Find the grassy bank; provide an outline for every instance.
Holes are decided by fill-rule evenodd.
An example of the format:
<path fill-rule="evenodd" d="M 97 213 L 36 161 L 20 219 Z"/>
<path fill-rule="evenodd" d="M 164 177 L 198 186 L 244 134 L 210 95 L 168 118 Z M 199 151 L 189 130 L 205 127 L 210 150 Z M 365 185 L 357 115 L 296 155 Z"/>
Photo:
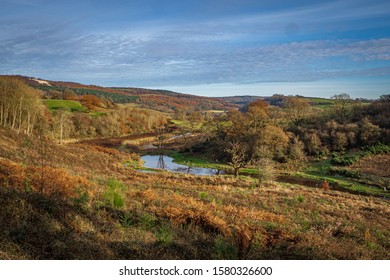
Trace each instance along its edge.
<path fill-rule="evenodd" d="M 312 179 L 320 180 L 335 184 L 347 190 L 358 192 L 363 194 L 379 196 L 390 198 L 390 193 L 382 188 L 376 186 L 365 184 L 358 182 L 352 178 L 345 177 L 337 174 L 333 175 L 331 173 L 331 166 L 332 168 L 331 160 L 327 160 L 318 162 L 312 164 L 302 172 L 297 172 L 296 176 Z"/>
<path fill-rule="evenodd" d="M 320 182 L 326 181 L 333 185 L 348 191 L 369 195 L 379 196 L 381 197 L 390 198 L 390 193 L 382 188 L 377 186 L 374 184 L 369 184 L 365 181 L 360 181 L 355 178 L 352 178 L 336 174 L 332 174 L 332 166 L 331 159 L 312 163 L 303 171 L 290 174 L 293 176 L 317 180 Z M 160 152 L 173 158 L 176 163 L 190 166 L 215 169 L 224 170 L 231 170 L 230 166 L 223 163 L 214 163 L 203 157 L 190 155 L 171 150 L 165 150 Z M 248 176 L 252 177 L 258 175 L 258 170 L 254 168 L 244 168 L 239 172 L 243 176 Z M 275 176 L 278 172 L 277 170 Z"/>
<path fill-rule="evenodd" d="M 206 168 L 224 170 L 229 170 L 230 166 L 226 164 L 213 162 L 212 160 L 208 159 L 205 157 L 196 156 L 183 153 L 173 150 L 160 150 L 153 152 L 156 154 L 164 154 L 164 155 L 172 157 L 174 162 L 180 164 L 189 165 L 187 166 Z M 150 152 L 149 152 L 147 153 L 150 154 L 154 154 Z"/>

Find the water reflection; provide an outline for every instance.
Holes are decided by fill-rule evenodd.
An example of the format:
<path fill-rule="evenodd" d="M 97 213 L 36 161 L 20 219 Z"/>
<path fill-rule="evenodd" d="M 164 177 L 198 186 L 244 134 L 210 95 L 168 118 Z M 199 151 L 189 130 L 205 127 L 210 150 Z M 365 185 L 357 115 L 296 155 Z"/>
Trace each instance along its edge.
<path fill-rule="evenodd" d="M 165 170 L 166 168 L 166 166 L 164 160 L 164 155 L 159 155 L 157 167 L 157 169 L 161 169 Z"/>
<path fill-rule="evenodd" d="M 146 155 L 141 157 L 144 162 L 144 166 L 149 168 L 158 169 L 168 170 L 170 171 L 188 174 L 199 175 L 219 175 L 224 174 L 224 171 L 215 169 L 208 168 L 192 167 L 187 165 L 174 163 L 173 158 L 168 156 L 162 155 Z"/>

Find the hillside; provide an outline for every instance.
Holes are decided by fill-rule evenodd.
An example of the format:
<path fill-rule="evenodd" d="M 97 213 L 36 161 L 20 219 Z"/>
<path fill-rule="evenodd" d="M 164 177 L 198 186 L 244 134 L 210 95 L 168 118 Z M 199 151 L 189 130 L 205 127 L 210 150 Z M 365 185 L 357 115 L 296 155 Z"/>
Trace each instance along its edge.
<path fill-rule="evenodd" d="M 22 76 L 11 76 L 17 77 L 33 87 L 43 91 L 47 93 L 52 92 L 62 93 L 67 90 L 70 90 L 77 95 L 81 96 L 86 95 L 94 95 L 100 98 L 106 99 L 114 103 L 130 103 L 140 107 L 154 109 L 162 112 L 173 113 L 178 111 L 209 110 L 225 110 L 241 108 L 254 101 L 262 99 L 272 106 L 282 106 L 285 96 L 277 94 L 270 96 L 252 96 L 248 95 L 220 97 L 206 97 L 188 94 L 179 93 L 166 90 L 156 90 L 140 88 L 122 87 L 104 87 L 93 85 L 86 85 L 74 82 L 52 81 Z M 333 100 L 324 98 L 312 97 L 300 97 L 304 99 L 312 106 L 320 108 L 328 108 L 333 105 Z"/>
<path fill-rule="evenodd" d="M 182 111 L 191 104 L 203 105 L 204 99 L 163 91 L 150 92 L 142 89 L 107 88 L 26 78 L 0 77 L 0 215 L 0 259 L 390 259 L 389 170 L 385 166 L 390 160 L 390 95 L 385 95 L 363 107 L 346 95 L 336 95 L 326 110 L 317 108 L 301 97 L 273 96 L 271 101 L 255 100 L 239 110 L 221 111 Z M 145 97 L 152 97 L 154 109 L 142 108 L 148 103 L 138 103 Z M 128 102 L 111 101 L 110 97 L 130 98 Z M 168 105 L 174 113 L 161 112 L 159 107 Z M 167 102 L 161 104 L 163 95 Z"/>
<path fill-rule="evenodd" d="M 249 96 L 251 95 L 237 96 L 219 97 L 215 99 L 230 103 L 238 107 L 244 107 L 250 103 L 255 101 L 259 99 L 263 99 L 269 104 L 273 106 L 279 106 L 279 107 L 283 105 L 283 100 L 287 96 L 276 94 L 272 96 Z M 325 98 L 298 96 L 305 100 L 312 106 L 320 108 L 328 108 L 333 105 L 333 100 Z"/>
<path fill-rule="evenodd" d="M 63 93 L 67 90 L 79 96 L 88 95 L 92 95 L 103 98 L 115 103 L 131 103 L 141 107 L 153 109 L 164 112 L 171 113 L 180 110 L 190 111 L 197 110 L 225 110 L 236 107 L 235 106 L 225 101 L 212 98 L 198 96 L 194 95 L 179 93 L 163 90 L 155 90 L 139 88 L 127 88 L 105 87 L 90 85 L 85 85 L 72 82 L 52 81 L 22 76 L 12 76 L 20 79 L 31 86 L 49 94 L 53 92 L 59 94 Z"/>
<path fill-rule="evenodd" d="M 0 221 L 2 228 L 0 235 L 0 259 L 388 259 L 390 250 L 389 203 L 380 199 L 353 195 L 332 190 L 324 190 L 283 183 L 270 183 L 261 188 L 253 188 L 253 180 L 221 176 L 202 176 L 182 175 L 166 172 L 155 174 L 138 172 L 124 162 L 131 162 L 134 167 L 140 159 L 136 155 L 123 151 L 95 146 L 77 144 L 59 145 L 47 142 L 42 147 L 39 139 L 32 137 L 20 137 L 11 131 L 0 129 L 0 202 L 2 206 Z"/>

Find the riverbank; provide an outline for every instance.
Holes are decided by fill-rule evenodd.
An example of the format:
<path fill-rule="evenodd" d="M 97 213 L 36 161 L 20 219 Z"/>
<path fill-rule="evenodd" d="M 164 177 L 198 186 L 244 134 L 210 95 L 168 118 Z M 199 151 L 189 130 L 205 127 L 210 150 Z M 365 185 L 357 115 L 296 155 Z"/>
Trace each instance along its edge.
<path fill-rule="evenodd" d="M 313 162 L 301 172 L 291 172 L 287 174 L 284 171 L 281 175 L 277 170 L 274 175 L 274 180 L 277 182 L 293 182 L 297 184 L 309 187 L 321 187 L 325 181 L 328 183 L 330 188 L 336 190 L 347 192 L 354 194 L 370 196 L 370 195 L 383 198 L 390 199 L 390 192 L 386 189 L 357 182 L 349 178 L 342 176 L 329 174 L 331 165 L 329 160 L 325 160 L 318 162 Z M 154 150 L 154 151 L 146 153 L 152 155 L 164 155 L 173 158 L 173 162 L 185 166 L 202 168 L 206 168 L 214 170 L 221 170 L 225 171 L 225 174 L 232 174 L 232 170 L 230 166 L 226 164 L 213 162 L 203 157 L 181 153 L 174 150 Z M 258 170 L 255 168 L 245 168 L 240 171 L 241 176 L 248 176 L 253 178 L 257 178 Z"/>

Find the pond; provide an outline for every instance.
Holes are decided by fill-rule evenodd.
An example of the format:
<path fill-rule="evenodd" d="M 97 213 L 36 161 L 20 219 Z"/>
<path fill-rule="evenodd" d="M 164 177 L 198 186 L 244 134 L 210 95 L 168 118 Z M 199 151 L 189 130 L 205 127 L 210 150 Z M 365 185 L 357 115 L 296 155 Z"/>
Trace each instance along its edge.
<path fill-rule="evenodd" d="M 197 175 L 217 175 L 224 174 L 224 171 L 210 168 L 192 167 L 187 165 L 179 164 L 173 162 L 174 158 L 164 155 L 146 155 L 141 157 L 144 162 L 144 166 L 148 168 L 168 170 L 174 172 Z"/>

